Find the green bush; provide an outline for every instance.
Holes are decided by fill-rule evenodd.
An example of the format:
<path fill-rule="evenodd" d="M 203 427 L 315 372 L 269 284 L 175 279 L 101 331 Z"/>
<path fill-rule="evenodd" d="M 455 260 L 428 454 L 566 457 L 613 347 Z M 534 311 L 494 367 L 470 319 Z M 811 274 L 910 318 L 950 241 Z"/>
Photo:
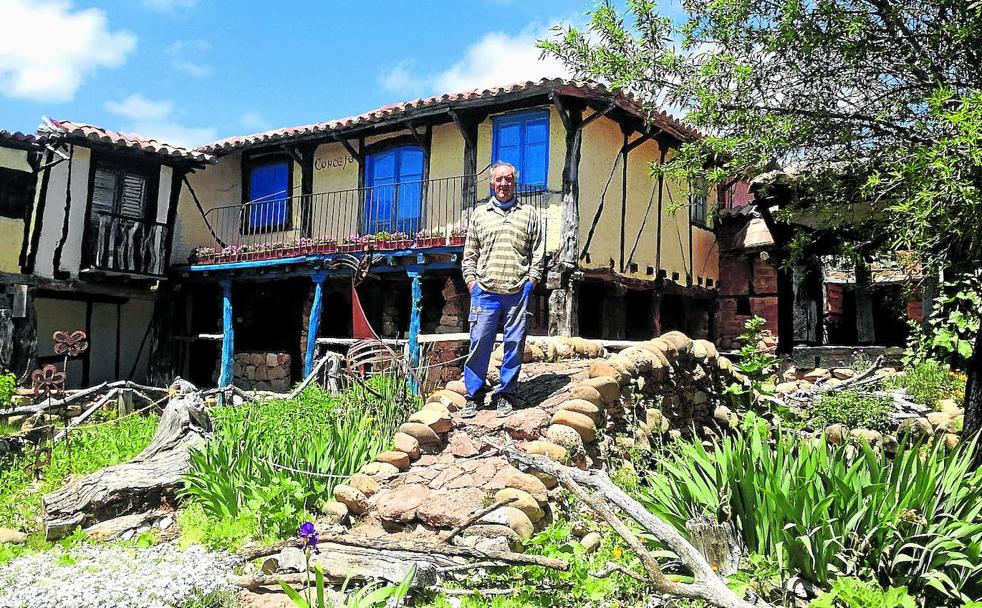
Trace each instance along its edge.
<path fill-rule="evenodd" d="M 639 493 L 643 504 L 681 530 L 692 515 L 711 514 L 734 522 L 750 552 L 771 556 L 787 575 L 795 574 L 824 587 L 837 577 L 854 575 L 877 580 L 884 586 L 904 586 L 918 594 L 928 594 L 935 606 L 982 595 L 982 470 L 973 466 L 974 440 L 948 453 L 940 443 L 931 448 L 901 445 L 893 461 L 863 445 L 854 459 L 847 458 L 845 447 L 828 446 L 824 441 L 809 442 L 783 433 L 772 437 L 765 425 L 755 425 L 744 435 L 723 439 L 717 452 L 709 453 L 700 443 L 682 443 L 658 463 Z"/>
<path fill-rule="evenodd" d="M 13 403 L 13 398 L 16 393 L 16 377 L 13 373 L 7 372 L 2 372 L 0 375 L 0 408 L 4 408 L 11 407 Z"/>
<path fill-rule="evenodd" d="M 959 402 L 963 399 L 965 387 L 965 377 L 952 371 L 947 365 L 929 359 L 914 363 L 905 370 L 905 374 L 892 378 L 889 383 L 890 388 L 903 388 L 915 402 L 932 407 L 936 406 L 938 401 L 951 398 Z"/>
<path fill-rule="evenodd" d="M 273 400 L 255 404 L 211 409 L 217 432 L 204 448 L 192 454 L 190 470 L 185 477 L 184 496 L 197 500 L 213 521 L 255 516 L 260 535 L 283 538 L 292 534 L 307 517 L 307 512 L 332 492 L 334 486 L 344 481 L 337 477 L 351 475 L 389 445 L 394 432 L 419 403 L 392 394 L 394 382 L 382 379 L 369 388 L 357 387 L 337 397 L 316 388 L 307 389 L 295 400 Z"/>
<path fill-rule="evenodd" d="M 905 363 L 909 364 L 928 359 L 943 360 L 958 368 L 963 368 L 972 354 L 974 340 L 980 328 L 980 311 L 982 311 L 982 277 L 977 273 L 958 277 L 940 287 L 940 295 L 934 300 L 930 316 L 924 324 L 914 321 L 910 321 L 911 331 L 905 356 Z"/>
<path fill-rule="evenodd" d="M 915 599 L 908 594 L 905 587 L 882 589 L 875 582 L 865 581 L 850 577 L 845 577 L 834 580 L 830 591 L 822 594 L 810 604 L 810 608 L 916 608 Z"/>
<path fill-rule="evenodd" d="M 106 467 L 130 460 L 146 447 L 156 431 L 158 416 L 131 416 L 69 433 L 70 447 L 62 440 L 52 446 L 51 463 L 43 471 L 39 486 L 32 487 L 34 481 L 30 468 L 35 458 L 34 453 L 28 453 L 0 466 L 0 526 L 31 531 L 37 527 L 37 518 L 41 512 L 41 499 L 43 495 L 61 486 L 67 475 L 84 475 Z"/>
<path fill-rule="evenodd" d="M 761 403 L 756 396 L 773 393 L 773 386 L 767 383 L 777 364 L 777 358 L 767 352 L 760 349 L 760 341 L 764 336 L 766 320 L 756 315 L 745 322 L 745 330 L 739 337 L 741 344 L 735 363 L 735 368 L 747 377 L 750 386 L 734 382 L 726 388 L 726 392 L 733 396 L 734 404 L 741 409 L 750 408 L 760 409 Z M 766 406 L 770 407 L 770 401 L 765 401 Z"/>
<path fill-rule="evenodd" d="M 823 428 L 829 425 L 839 423 L 851 428 L 865 428 L 883 431 L 888 429 L 889 425 L 888 415 L 892 407 L 891 401 L 887 398 L 866 394 L 851 390 L 844 390 L 839 392 L 823 394 L 815 401 L 809 412 L 814 428 Z"/>

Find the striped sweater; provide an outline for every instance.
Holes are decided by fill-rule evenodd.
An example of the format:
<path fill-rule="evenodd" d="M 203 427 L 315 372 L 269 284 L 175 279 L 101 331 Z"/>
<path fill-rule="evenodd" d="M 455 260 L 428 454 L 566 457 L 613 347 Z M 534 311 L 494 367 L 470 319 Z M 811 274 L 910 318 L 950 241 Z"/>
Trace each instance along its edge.
<path fill-rule="evenodd" d="M 490 199 L 486 204 L 477 206 L 471 216 L 463 252 L 462 273 L 466 282 L 477 281 L 481 289 L 492 293 L 511 294 L 519 292 L 528 280 L 541 281 L 543 271 L 544 251 L 544 241 L 538 212 L 533 205 L 525 204 L 519 199 L 512 207 L 506 210 L 496 207 Z"/>

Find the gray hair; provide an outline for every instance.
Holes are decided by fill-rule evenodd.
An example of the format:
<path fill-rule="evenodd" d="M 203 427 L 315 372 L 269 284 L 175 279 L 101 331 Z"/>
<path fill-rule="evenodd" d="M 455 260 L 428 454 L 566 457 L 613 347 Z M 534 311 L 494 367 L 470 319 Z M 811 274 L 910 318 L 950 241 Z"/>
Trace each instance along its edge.
<path fill-rule="evenodd" d="M 519 172 L 517 168 L 512 164 L 506 161 L 498 160 L 491 165 L 489 175 L 493 175 L 493 173 L 497 168 L 502 167 L 509 167 L 512 171 L 515 180 L 517 181 L 519 177 Z"/>

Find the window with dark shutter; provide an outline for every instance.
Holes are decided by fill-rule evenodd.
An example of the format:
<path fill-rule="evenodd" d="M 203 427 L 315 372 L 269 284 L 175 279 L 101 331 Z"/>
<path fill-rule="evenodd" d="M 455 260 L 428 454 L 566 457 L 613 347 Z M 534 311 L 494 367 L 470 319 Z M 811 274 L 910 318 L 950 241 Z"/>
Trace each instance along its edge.
<path fill-rule="evenodd" d="M 99 216 L 107 214 L 140 220 L 144 219 L 147 195 L 147 179 L 145 175 L 110 166 L 99 166 L 95 169 L 92 190 L 92 199 L 91 212 L 93 220 L 97 220 Z"/>

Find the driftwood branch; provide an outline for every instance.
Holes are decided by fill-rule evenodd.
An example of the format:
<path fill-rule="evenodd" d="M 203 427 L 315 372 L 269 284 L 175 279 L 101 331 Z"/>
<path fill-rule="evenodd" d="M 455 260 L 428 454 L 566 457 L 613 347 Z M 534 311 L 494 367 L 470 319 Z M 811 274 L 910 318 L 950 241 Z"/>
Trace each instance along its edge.
<path fill-rule="evenodd" d="M 484 440 L 514 463 L 554 476 L 563 487 L 571 491 L 613 527 L 640 557 L 647 573 L 646 582 L 657 592 L 676 596 L 703 600 L 722 608 L 750 608 L 754 605 L 738 597 L 713 570 L 705 558 L 671 525 L 651 513 L 612 482 L 605 472 L 598 470 L 586 471 L 564 466 L 542 456 L 532 456 L 509 445 L 494 443 Z M 652 555 L 614 514 L 611 506 L 616 507 L 674 552 L 693 575 L 694 581 L 688 584 L 672 582 L 665 578 Z"/>
<path fill-rule="evenodd" d="M 155 387 L 142 385 L 129 381 L 117 381 L 113 382 L 104 382 L 92 387 L 74 392 L 60 400 L 54 400 L 36 405 L 26 406 L 0 410 L 5 415 L 33 414 L 51 409 L 56 409 L 98 393 L 105 389 L 131 389 L 135 391 L 152 392 L 160 394 L 167 393 L 168 388 Z M 141 396 L 149 400 L 150 398 L 141 394 Z"/>
<path fill-rule="evenodd" d="M 608 563 L 604 568 L 597 572 L 591 572 L 590 576 L 597 578 L 606 578 L 615 572 L 623 574 L 639 582 L 645 583 L 649 582 L 647 578 L 640 574 L 623 565 L 615 563 Z"/>
<path fill-rule="evenodd" d="M 442 542 L 450 544 L 452 540 L 462 532 L 477 522 L 486 515 L 500 508 L 508 505 L 518 500 L 518 496 L 514 496 L 482 509 L 472 515 L 462 524 L 452 531 Z"/>

